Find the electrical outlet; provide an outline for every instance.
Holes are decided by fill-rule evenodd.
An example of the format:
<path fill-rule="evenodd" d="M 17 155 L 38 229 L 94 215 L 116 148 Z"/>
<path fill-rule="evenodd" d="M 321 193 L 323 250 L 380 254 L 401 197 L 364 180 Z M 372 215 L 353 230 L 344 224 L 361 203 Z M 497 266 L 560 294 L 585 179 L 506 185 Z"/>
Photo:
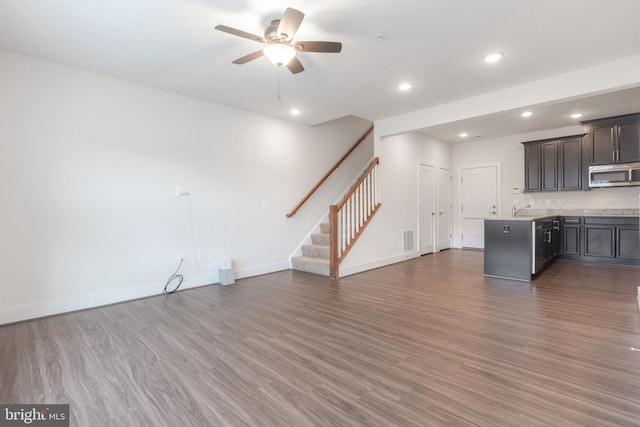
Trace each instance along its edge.
<path fill-rule="evenodd" d="M 180 253 L 177 254 L 178 259 L 179 263 L 181 261 L 184 261 L 184 254 Z"/>
<path fill-rule="evenodd" d="M 181 187 L 177 187 L 175 190 L 175 195 L 178 196 L 185 196 L 189 195 L 189 192 Z"/>

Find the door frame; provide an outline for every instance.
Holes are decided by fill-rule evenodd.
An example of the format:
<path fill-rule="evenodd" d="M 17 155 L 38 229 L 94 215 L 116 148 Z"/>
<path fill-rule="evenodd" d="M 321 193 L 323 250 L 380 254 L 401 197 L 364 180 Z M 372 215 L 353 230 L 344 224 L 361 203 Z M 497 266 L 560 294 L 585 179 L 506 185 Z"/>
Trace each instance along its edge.
<path fill-rule="evenodd" d="M 438 167 L 430 162 L 426 162 L 418 161 L 417 168 L 417 186 L 416 190 L 417 210 L 417 231 L 418 251 L 421 255 L 425 255 L 429 253 L 435 253 L 437 248 L 437 237 L 436 216 L 432 216 L 432 251 L 422 254 L 421 244 L 422 230 L 420 218 L 421 186 L 422 182 L 421 177 L 422 167 L 425 166 L 433 168 L 434 181 L 432 190 L 431 188 L 432 206 L 435 212 L 437 209 L 437 191 Z"/>
<path fill-rule="evenodd" d="M 439 188 L 440 180 L 440 172 L 444 170 L 448 171 L 447 189 L 449 204 L 446 208 L 445 211 L 448 217 L 448 228 L 447 235 L 449 243 L 446 249 L 453 247 L 453 172 L 452 168 L 447 168 L 439 165 L 438 170 L 436 185 L 438 187 L 436 191 L 437 203 L 436 202 L 437 212 L 439 212 L 443 209 L 440 205 L 440 186 Z M 440 237 L 440 215 L 438 215 L 436 239 L 435 245 L 436 247 L 436 251 L 441 251 L 440 243 L 442 239 Z"/>
<path fill-rule="evenodd" d="M 498 215 L 501 215 L 502 201 L 502 189 L 501 166 L 501 162 L 492 162 L 490 163 L 486 163 L 474 164 L 459 166 L 457 171 L 458 175 L 455 181 L 458 185 L 457 198 L 457 206 L 455 206 L 455 210 L 458 214 L 458 219 L 457 223 L 458 229 L 458 233 L 455 237 L 459 243 L 458 247 L 463 248 L 463 243 L 462 235 L 463 230 L 462 199 L 463 190 L 462 171 L 466 169 L 474 169 L 490 167 L 496 167 L 496 179 L 497 183 L 496 188 L 496 201 L 497 199 L 496 207 Z"/>

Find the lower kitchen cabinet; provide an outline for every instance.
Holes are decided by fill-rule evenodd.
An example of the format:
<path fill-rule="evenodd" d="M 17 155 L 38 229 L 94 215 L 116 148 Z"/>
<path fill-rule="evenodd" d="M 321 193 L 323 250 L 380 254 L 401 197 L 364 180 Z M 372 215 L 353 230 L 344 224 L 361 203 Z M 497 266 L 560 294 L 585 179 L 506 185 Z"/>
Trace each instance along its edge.
<path fill-rule="evenodd" d="M 584 256 L 591 256 L 613 258 L 615 257 L 615 227 L 612 226 L 586 225 L 584 227 L 585 240 L 584 247 Z"/>
<path fill-rule="evenodd" d="M 561 238 L 560 241 L 561 250 L 559 252 L 559 256 L 566 255 L 581 256 L 581 217 L 562 217 L 560 223 Z"/>
<path fill-rule="evenodd" d="M 599 262 L 629 265 L 640 265 L 640 242 L 639 219 L 635 217 L 563 217 L 561 221 L 562 250 L 560 251 L 559 258 L 572 259 L 587 262 Z"/>
<path fill-rule="evenodd" d="M 627 227 L 623 226 L 617 228 L 616 249 L 616 254 L 618 258 L 621 258 L 635 260 L 640 260 L 640 231 L 638 227 Z"/>

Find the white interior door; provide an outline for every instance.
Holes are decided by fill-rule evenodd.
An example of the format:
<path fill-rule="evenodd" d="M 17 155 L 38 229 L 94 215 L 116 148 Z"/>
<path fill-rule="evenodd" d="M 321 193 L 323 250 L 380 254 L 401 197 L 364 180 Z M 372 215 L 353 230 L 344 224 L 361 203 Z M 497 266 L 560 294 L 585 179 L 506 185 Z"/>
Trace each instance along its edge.
<path fill-rule="evenodd" d="M 431 166 L 420 164 L 419 183 L 419 232 L 420 252 L 422 255 L 434 252 L 435 248 L 435 225 L 434 227 L 436 213 L 435 200 L 435 185 L 436 181 L 435 168 Z"/>
<path fill-rule="evenodd" d="M 448 169 L 440 168 L 438 174 L 438 190 L 437 194 L 438 200 L 437 231 L 437 250 L 443 250 L 451 247 L 451 171 Z"/>
<path fill-rule="evenodd" d="M 499 169 L 498 165 L 463 168 L 461 170 L 462 241 L 462 247 L 475 248 L 484 248 L 484 219 L 497 217 L 498 207 L 498 183 Z"/>

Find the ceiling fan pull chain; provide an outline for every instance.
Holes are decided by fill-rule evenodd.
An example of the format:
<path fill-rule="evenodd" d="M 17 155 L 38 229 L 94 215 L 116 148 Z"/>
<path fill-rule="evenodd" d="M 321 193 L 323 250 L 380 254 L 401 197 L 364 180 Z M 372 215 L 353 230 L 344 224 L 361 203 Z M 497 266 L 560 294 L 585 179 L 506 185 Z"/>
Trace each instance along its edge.
<path fill-rule="evenodd" d="M 282 106 L 281 89 L 281 78 L 280 67 L 278 67 L 277 70 L 278 85 L 277 88 L 278 93 L 277 94 L 278 105 L 281 107 Z"/>

